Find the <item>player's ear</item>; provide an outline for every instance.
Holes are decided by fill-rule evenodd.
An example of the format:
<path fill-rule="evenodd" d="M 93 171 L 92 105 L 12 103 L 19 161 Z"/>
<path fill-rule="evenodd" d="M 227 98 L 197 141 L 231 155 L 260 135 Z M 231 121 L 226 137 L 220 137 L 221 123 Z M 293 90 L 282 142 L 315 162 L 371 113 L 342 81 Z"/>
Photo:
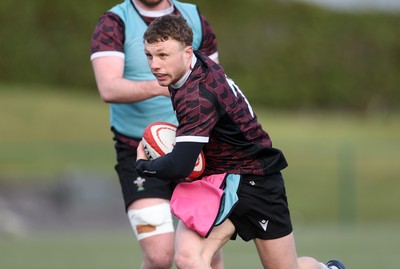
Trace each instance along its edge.
<path fill-rule="evenodd" d="M 187 59 L 190 58 L 193 53 L 193 47 L 191 46 L 186 46 L 185 49 L 185 56 Z"/>

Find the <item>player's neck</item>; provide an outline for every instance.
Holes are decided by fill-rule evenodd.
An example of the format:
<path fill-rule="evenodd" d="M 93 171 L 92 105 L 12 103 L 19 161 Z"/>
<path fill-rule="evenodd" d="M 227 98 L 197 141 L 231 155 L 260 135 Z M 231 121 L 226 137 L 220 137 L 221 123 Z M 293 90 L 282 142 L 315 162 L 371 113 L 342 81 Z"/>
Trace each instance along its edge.
<path fill-rule="evenodd" d="M 140 13 L 144 12 L 144 13 L 148 12 L 159 11 L 166 11 L 173 7 L 172 3 L 168 0 L 164 0 L 162 1 L 158 4 L 154 6 L 147 5 L 137 0 L 131 0 Z"/>
<path fill-rule="evenodd" d="M 190 75 L 196 63 L 197 59 L 197 58 L 194 53 L 193 53 L 190 59 L 189 59 L 187 71 L 186 72 L 179 81 L 174 84 L 171 85 L 171 87 L 177 89 L 181 87 L 186 81 Z"/>

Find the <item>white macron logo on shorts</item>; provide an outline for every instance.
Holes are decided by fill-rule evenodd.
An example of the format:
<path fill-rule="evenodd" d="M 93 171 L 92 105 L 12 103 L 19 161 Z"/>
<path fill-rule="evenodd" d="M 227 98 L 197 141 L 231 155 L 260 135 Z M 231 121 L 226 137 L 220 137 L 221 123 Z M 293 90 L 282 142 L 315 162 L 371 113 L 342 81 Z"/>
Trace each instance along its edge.
<path fill-rule="evenodd" d="M 269 220 L 265 221 L 267 220 L 261 220 L 263 221 L 259 221 L 259 223 L 265 232 L 267 229 L 267 228 Z"/>

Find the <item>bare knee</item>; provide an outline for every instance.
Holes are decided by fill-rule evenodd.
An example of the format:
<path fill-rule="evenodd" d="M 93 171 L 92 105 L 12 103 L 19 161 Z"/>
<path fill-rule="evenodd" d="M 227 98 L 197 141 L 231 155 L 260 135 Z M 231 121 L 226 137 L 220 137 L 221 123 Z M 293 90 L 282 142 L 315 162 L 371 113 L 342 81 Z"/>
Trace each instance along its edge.
<path fill-rule="evenodd" d="M 189 268 L 195 266 L 191 263 L 193 263 L 193 260 L 191 260 L 187 257 L 179 255 L 176 255 L 174 260 L 176 267 L 180 269 L 183 268 Z"/>
<path fill-rule="evenodd" d="M 199 255 L 195 255 L 189 251 L 180 251 L 175 254 L 175 263 L 176 267 L 180 269 L 199 268 L 205 268 L 203 267 L 204 263 Z"/>
<path fill-rule="evenodd" d="M 168 252 L 158 253 L 147 253 L 144 258 L 144 268 L 159 269 L 169 269 L 172 267 L 173 263 L 173 254 L 174 253 L 166 251 Z"/>

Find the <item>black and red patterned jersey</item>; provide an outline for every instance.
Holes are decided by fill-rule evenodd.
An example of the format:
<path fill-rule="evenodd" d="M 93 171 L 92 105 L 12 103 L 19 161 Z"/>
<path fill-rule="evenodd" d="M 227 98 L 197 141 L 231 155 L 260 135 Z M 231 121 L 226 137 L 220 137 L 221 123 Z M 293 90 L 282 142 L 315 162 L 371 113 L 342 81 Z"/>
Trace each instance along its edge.
<path fill-rule="evenodd" d="M 199 52 L 194 52 L 197 60 L 188 78 L 179 88 L 174 88 L 174 84 L 169 86 L 175 111 L 179 124 L 176 135 L 176 143 L 189 142 L 206 143 L 203 149 L 206 159 L 205 175 L 221 173 L 254 174 L 258 175 L 271 174 L 281 170 L 288 165 L 281 151 L 273 147 L 269 135 L 264 131 L 247 99 L 237 85 L 230 79 L 226 75 L 223 68 L 210 59 Z"/>
<path fill-rule="evenodd" d="M 107 52 L 112 54 L 113 52 L 124 53 L 125 29 L 124 21 L 114 13 L 110 12 L 105 12 L 100 18 L 95 28 L 91 42 L 91 55 L 100 52 Z M 217 42 L 216 37 L 211 27 L 205 17 L 200 14 L 202 29 L 202 41 L 199 50 L 205 54 L 212 57 L 213 59 L 218 58 L 217 49 Z M 146 17 L 141 15 L 141 16 L 148 26 L 156 17 Z M 175 7 L 172 13 L 179 14 L 179 12 Z"/>

